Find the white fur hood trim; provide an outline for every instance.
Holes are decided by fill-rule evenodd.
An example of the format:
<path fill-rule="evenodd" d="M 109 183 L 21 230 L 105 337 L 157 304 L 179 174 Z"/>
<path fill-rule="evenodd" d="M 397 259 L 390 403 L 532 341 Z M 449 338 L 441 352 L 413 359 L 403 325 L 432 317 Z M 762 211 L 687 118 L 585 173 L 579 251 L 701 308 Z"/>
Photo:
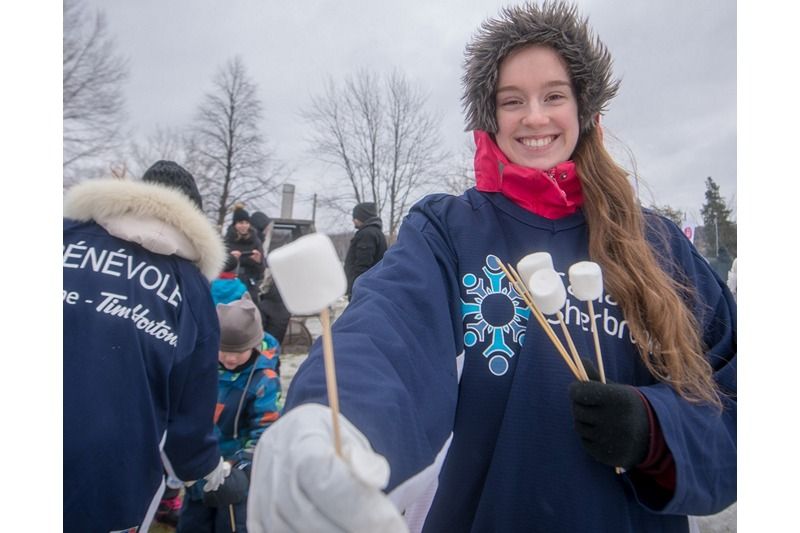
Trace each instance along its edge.
<path fill-rule="evenodd" d="M 152 183 L 114 179 L 93 179 L 84 181 L 72 187 L 66 194 L 64 200 L 64 217 L 82 221 L 94 220 L 114 236 L 137 243 L 154 252 L 164 255 L 174 254 L 192 261 L 210 281 L 221 271 L 225 257 L 225 247 L 220 235 L 206 217 L 183 193 L 171 188 Z"/>

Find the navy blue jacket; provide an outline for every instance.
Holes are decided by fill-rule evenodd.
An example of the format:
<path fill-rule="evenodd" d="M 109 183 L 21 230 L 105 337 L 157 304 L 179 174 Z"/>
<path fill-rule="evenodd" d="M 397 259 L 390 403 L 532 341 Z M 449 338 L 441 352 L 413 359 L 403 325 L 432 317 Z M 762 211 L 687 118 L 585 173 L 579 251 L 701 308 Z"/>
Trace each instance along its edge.
<path fill-rule="evenodd" d="M 207 279 L 218 269 L 224 250 L 221 240 L 205 217 L 181 194 L 156 185 L 115 180 L 92 180 L 72 188 L 65 201 L 65 217 L 63 241 L 63 352 L 64 419 L 63 450 L 64 531 L 86 533 L 146 527 L 163 489 L 164 467 L 171 468 L 181 480 L 196 480 L 213 471 L 220 459 L 213 419 L 216 399 L 219 326 Z M 173 235 L 176 253 L 165 253 Z M 194 261 L 175 254 L 193 256 Z"/>
<path fill-rule="evenodd" d="M 498 259 L 513 265 L 529 252 L 548 251 L 557 271 L 565 275 L 572 264 L 588 259 L 588 228 L 582 212 L 551 221 L 519 207 L 499 193 L 482 193 L 470 188 L 463 196 L 433 195 L 417 204 L 403 223 L 397 243 L 356 285 L 351 303 L 333 327 L 341 412 L 367 436 L 375 450 L 389 460 L 392 471 L 387 491 L 411 524 L 423 524 L 426 532 L 544 531 L 687 532 L 687 515 L 706 515 L 725 508 L 736 499 L 736 306 L 730 292 L 674 224 L 647 212 L 647 238 L 675 275 L 683 277 L 696 289 L 694 307 L 720 388 L 727 393 L 724 412 L 687 402 L 668 386 L 657 381 L 643 365 L 620 308 L 609 293 L 595 303 L 607 379 L 637 386 L 651 404 L 675 461 L 677 480 L 673 497 L 666 502 L 655 497 L 647 484 L 595 461 L 585 452 L 573 425 L 567 386 L 575 379 L 497 265 Z M 294 378 L 285 409 L 307 402 L 327 403 L 321 349 L 318 342 Z M 564 316 L 579 353 L 591 358 L 594 353 L 587 306 L 569 294 Z"/>

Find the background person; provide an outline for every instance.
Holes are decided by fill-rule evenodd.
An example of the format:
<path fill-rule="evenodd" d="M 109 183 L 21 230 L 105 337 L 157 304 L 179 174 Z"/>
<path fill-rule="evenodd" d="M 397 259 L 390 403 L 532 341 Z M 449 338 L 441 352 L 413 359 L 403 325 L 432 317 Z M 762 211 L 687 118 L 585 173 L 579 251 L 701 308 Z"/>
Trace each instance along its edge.
<path fill-rule="evenodd" d="M 261 313 L 263 329 L 282 343 L 290 320 L 291 314 L 287 309 L 277 288 L 272 282 L 268 267 L 266 267 L 266 259 L 264 259 L 265 270 L 260 289 L 260 295 L 257 304 Z M 251 222 L 262 242 L 264 252 L 268 253 L 270 247 L 273 224 L 269 216 L 260 211 L 252 213 Z"/>
<path fill-rule="evenodd" d="M 228 471 L 221 459 L 213 424 L 219 328 L 207 281 L 217 275 L 225 252 L 220 237 L 201 211 L 202 201 L 192 176 L 174 161 L 158 161 L 146 171 L 141 181 L 110 179 L 87 180 L 69 189 L 64 200 L 63 261 L 64 304 L 63 309 L 63 427 L 63 523 L 65 532 L 86 533 L 148 528 L 164 490 L 164 467 L 182 480 L 205 479 L 205 491 L 220 490 Z"/>
<path fill-rule="evenodd" d="M 351 295 L 353 284 L 357 278 L 381 260 L 387 248 L 386 238 L 382 231 L 382 222 L 378 215 L 375 203 L 370 202 L 356 204 L 352 213 L 353 222 L 356 232 L 351 240 L 344 263 L 344 268 L 348 283 L 347 292 L 348 299 Z"/>
<path fill-rule="evenodd" d="M 231 254 L 239 260 L 239 277 L 247 287 L 254 301 L 258 301 L 259 291 L 259 286 L 263 278 L 265 266 L 262 243 L 255 228 L 251 226 L 249 213 L 242 207 L 237 206 L 234 210 L 232 217 L 232 223 L 228 228 L 225 237 L 225 243 Z"/>

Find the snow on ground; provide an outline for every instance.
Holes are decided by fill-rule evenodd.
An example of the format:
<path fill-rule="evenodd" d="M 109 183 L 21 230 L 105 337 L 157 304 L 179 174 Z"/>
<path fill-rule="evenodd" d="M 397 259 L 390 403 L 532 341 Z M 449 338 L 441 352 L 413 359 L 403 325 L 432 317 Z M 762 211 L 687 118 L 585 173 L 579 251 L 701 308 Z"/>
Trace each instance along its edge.
<path fill-rule="evenodd" d="M 282 354 L 280 357 L 280 374 L 282 394 L 285 400 L 291 380 L 300 364 L 305 360 L 308 354 L 306 352 L 301 354 Z"/>
<path fill-rule="evenodd" d="M 280 357 L 281 365 L 280 369 L 281 375 L 282 395 L 285 400 L 291 380 L 300 364 L 305 360 L 308 354 L 306 353 L 282 353 Z M 304 324 L 315 341 L 321 334 L 321 324 L 319 318 L 315 316 L 312 316 L 304 319 Z M 331 316 L 332 322 L 340 315 L 346 307 L 348 302 L 346 298 L 342 297 L 333 304 Z"/>
<path fill-rule="evenodd" d="M 706 517 L 697 517 L 697 521 L 700 533 L 735 533 L 737 530 L 737 515 L 736 502 L 728 508 L 718 514 Z"/>

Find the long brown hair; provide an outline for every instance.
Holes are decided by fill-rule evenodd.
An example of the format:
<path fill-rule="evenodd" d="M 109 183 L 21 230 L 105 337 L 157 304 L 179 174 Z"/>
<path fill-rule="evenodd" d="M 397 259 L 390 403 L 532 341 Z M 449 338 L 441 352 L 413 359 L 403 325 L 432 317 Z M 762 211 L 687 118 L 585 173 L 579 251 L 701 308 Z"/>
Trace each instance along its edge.
<path fill-rule="evenodd" d="M 573 157 L 582 183 L 585 213 L 589 229 L 589 252 L 591 259 L 601 265 L 607 290 L 619 303 L 644 363 L 652 374 L 662 381 L 671 385 L 682 397 L 695 402 L 706 402 L 721 407 L 720 392 L 713 378 L 711 366 L 707 360 L 697 321 L 684 298 L 690 296 L 692 289 L 667 274 L 659 264 L 652 248 L 644 236 L 644 217 L 626 173 L 611 157 L 605 149 L 599 127 L 595 127 L 581 137 Z"/>

